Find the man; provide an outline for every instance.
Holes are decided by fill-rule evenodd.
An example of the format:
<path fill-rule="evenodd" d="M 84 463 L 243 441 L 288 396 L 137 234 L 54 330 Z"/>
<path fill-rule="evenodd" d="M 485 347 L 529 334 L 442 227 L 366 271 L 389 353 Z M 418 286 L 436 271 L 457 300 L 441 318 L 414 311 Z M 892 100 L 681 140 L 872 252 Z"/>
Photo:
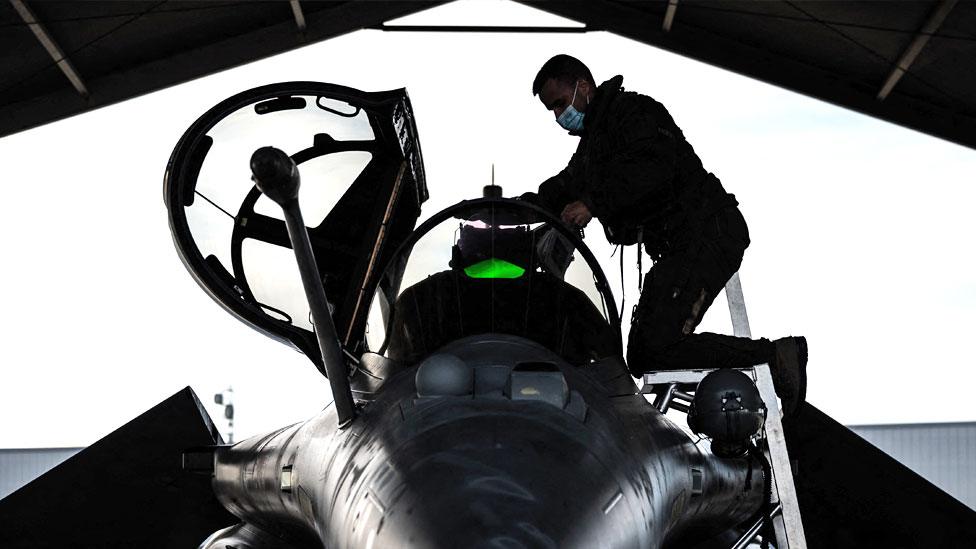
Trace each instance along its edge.
<path fill-rule="evenodd" d="M 557 55 L 543 65 L 533 83 L 533 92 L 554 115 L 558 124 L 581 140 L 566 169 L 541 184 L 537 195 L 526 195 L 568 223 L 584 228 L 594 216 L 599 219 L 611 244 L 641 244 L 655 263 L 645 278 L 639 302 L 634 311 L 626 359 L 633 375 L 654 370 L 736 367 L 770 363 L 776 387 L 787 412 L 792 412 L 805 395 L 806 341 L 801 337 L 788 337 L 773 342 L 694 331 L 719 291 L 738 269 L 749 240 L 747 227 L 733 195 L 726 193 L 717 177 L 703 169 L 702 163 L 664 106 L 649 97 L 622 89 L 622 76 L 617 76 L 597 86 L 587 66 L 569 55 Z"/>

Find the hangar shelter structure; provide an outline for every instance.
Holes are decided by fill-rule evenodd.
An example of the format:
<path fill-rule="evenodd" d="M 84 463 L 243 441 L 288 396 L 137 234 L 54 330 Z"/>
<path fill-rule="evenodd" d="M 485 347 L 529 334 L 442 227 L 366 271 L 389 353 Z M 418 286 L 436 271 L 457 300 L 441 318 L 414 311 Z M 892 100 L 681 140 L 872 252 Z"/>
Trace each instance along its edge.
<path fill-rule="evenodd" d="M 384 23 L 445 2 L 133 2 L 36 2 L 13 0 L 0 6 L 0 124 L 1 137 L 275 54 L 357 30 L 479 32 L 568 32 L 609 31 L 969 147 L 976 147 L 976 78 L 971 70 L 976 51 L 976 4 L 948 0 L 919 2 L 748 2 L 672 0 L 655 2 L 522 2 L 528 5 L 583 23 L 584 27 L 547 28 L 395 27 Z M 810 547 L 897 546 L 910 540 L 953 540 L 965 547 L 973 535 L 972 511 L 869 445 L 808 404 L 795 419 L 785 424 L 788 445 L 798 459 L 794 474 Z M 214 431 L 191 393 L 180 393 L 141 419 L 171 426 L 170 415 L 195 427 L 193 444 L 213 443 Z M 105 463 L 95 454 L 81 455 L 43 477 L 45 490 L 54 490 L 79 470 L 94 471 Z M 180 509 L 198 520 L 197 531 L 212 529 L 207 520 L 226 521 L 222 509 Z M 14 521 L 31 514 L 31 505 L 0 505 L 0 517 Z M 52 519 L 70 515 L 66 499 L 43 510 Z M 169 493 L 183 481 L 158 464 Z M 113 476 L 140 478 L 138 471 L 114 469 Z M 131 444 L 134 464 L 144 450 Z M 122 429 L 113 436 L 121 439 L 137 436 Z M 206 493 L 206 487 L 195 483 L 191 489 Z M 30 499 L 26 491 L 17 496 L 22 503 Z"/>
<path fill-rule="evenodd" d="M 582 23 L 584 27 L 393 27 L 383 23 L 446 3 L 417 1 L 233 2 L 89 2 L 10 0 L 0 6 L 0 137 L 360 29 L 432 31 L 565 32 L 607 31 L 969 147 L 976 147 L 976 75 L 972 70 L 976 52 L 976 4 L 956 0 L 795 2 L 791 1 L 664 0 L 641 2 L 603 0 L 569 1 L 526 1 L 521 3 Z"/>

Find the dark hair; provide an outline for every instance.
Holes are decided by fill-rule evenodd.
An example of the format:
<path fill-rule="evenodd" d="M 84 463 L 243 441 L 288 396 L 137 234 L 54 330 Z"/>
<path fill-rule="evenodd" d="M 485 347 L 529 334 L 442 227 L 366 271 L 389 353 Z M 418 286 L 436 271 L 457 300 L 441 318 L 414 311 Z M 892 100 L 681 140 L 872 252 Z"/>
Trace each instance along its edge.
<path fill-rule="evenodd" d="M 560 82 L 572 85 L 581 80 L 585 80 L 591 85 L 596 85 L 590 71 L 581 61 L 571 56 L 564 54 L 560 54 L 553 57 L 546 62 L 539 71 L 533 82 L 532 90 L 534 95 L 538 95 L 548 79 L 555 79 Z"/>

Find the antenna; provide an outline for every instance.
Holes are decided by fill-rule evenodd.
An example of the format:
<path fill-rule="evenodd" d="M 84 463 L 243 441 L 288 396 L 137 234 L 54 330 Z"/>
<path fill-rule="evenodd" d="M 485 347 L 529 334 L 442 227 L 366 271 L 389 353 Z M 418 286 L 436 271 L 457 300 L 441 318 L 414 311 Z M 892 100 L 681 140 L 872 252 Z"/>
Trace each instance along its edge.
<path fill-rule="evenodd" d="M 490 198 L 502 198 L 502 190 L 500 186 L 495 185 L 495 167 L 493 162 L 491 165 L 491 183 L 483 188 L 483 197 Z"/>

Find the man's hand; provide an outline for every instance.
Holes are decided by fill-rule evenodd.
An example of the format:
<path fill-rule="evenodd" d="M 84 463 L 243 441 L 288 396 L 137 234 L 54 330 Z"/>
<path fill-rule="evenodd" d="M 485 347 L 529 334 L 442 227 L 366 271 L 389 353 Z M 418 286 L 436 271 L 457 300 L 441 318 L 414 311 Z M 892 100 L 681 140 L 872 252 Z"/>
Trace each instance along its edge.
<path fill-rule="evenodd" d="M 567 205 L 563 210 L 561 214 L 561 219 L 568 224 L 584 227 L 589 223 L 593 216 L 586 205 L 581 201 L 576 201 Z"/>

